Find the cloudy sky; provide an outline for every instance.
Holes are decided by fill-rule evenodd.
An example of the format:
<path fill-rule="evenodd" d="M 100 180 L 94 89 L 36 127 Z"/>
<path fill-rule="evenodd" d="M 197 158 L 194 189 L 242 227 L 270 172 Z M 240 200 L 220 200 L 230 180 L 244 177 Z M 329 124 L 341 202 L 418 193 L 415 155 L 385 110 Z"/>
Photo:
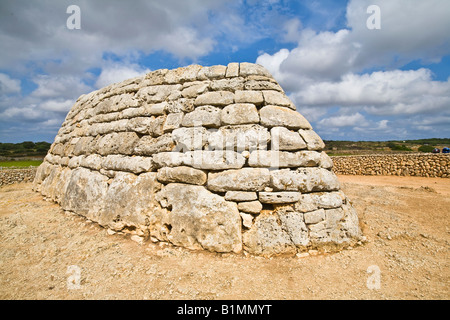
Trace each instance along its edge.
<path fill-rule="evenodd" d="M 450 0 L 319 0 L 315 1 L 251 0 L 135 0 L 131 1 L 107 0 L 86 1 L 80 0 L 0 0 L 0 142 L 43 141 L 52 142 L 68 111 L 79 96 L 112 83 L 162 68 L 174 68 L 194 63 L 206 66 L 234 62 L 256 62 L 266 67 L 285 90 L 301 112 L 325 140 L 394 140 L 439 137 L 450 137 Z M 80 29 L 69 29 L 66 23 L 72 14 L 66 12 L 70 4 L 80 7 Z M 367 10 L 371 4 L 380 8 L 378 21 Z M 368 22 L 380 22 L 380 29 L 368 29 Z"/>

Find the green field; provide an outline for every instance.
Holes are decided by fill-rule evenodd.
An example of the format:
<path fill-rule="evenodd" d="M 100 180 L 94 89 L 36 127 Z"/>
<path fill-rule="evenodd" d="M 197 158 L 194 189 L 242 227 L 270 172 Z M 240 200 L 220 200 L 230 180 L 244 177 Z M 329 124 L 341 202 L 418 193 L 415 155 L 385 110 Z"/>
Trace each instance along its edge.
<path fill-rule="evenodd" d="M 33 166 L 35 167 L 39 166 L 42 162 L 42 160 L 19 160 L 17 161 L 0 161 L 0 167 L 5 167 L 9 168 L 14 167 L 19 167 L 21 168 Z"/>

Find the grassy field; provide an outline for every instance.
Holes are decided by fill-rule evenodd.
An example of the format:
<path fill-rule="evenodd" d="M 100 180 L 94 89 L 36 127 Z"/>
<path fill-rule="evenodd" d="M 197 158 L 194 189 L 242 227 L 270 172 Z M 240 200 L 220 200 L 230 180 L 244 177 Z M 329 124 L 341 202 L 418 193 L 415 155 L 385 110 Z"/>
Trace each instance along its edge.
<path fill-rule="evenodd" d="M 33 166 L 35 167 L 39 166 L 42 162 L 42 160 L 20 160 L 18 161 L 0 161 L 0 167 L 5 167 L 9 168 L 12 167 L 19 167 L 21 168 Z"/>

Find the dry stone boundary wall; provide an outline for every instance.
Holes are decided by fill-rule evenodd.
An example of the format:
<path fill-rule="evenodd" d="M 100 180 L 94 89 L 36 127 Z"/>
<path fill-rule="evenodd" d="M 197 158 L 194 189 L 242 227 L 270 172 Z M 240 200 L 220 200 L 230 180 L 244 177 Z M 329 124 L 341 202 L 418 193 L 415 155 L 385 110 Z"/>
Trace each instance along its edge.
<path fill-rule="evenodd" d="M 333 170 L 336 174 L 355 175 L 387 175 L 406 176 L 435 177 L 450 178 L 450 154 L 391 154 L 349 156 L 332 156 L 334 166 Z"/>
<path fill-rule="evenodd" d="M 34 189 L 60 204 L 63 209 L 82 215 L 108 228 L 131 233 L 153 241 L 163 241 L 192 249 L 202 249 L 217 252 L 248 252 L 261 255 L 292 254 L 314 248 L 333 248 L 351 245 L 361 238 L 357 215 L 350 202 L 342 192 L 332 168 L 332 160 L 322 151 L 324 143 L 288 98 L 281 87 L 262 66 L 248 63 L 231 63 L 227 66 L 204 67 L 196 65 L 171 70 L 163 69 L 107 87 L 80 97 L 68 114 L 35 178 Z"/>

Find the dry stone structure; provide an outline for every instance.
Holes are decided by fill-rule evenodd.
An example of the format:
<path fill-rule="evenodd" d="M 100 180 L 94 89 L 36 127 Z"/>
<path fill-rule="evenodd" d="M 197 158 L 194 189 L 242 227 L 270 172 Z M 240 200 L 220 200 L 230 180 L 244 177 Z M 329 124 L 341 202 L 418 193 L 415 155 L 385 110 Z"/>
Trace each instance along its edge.
<path fill-rule="evenodd" d="M 163 241 L 191 249 L 203 249 L 216 252 L 248 252 L 259 255 L 292 254 L 310 249 L 346 247 L 361 238 L 357 214 L 340 188 L 329 157 L 322 151 L 325 145 L 265 68 L 249 63 L 231 63 L 226 66 L 203 67 L 196 65 L 171 70 L 163 69 L 101 89 L 80 97 L 68 114 L 35 178 L 34 188 L 45 196 L 59 203 L 63 209 L 86 217 L 108 228 L 131 233 L 153 241 Z"/>

